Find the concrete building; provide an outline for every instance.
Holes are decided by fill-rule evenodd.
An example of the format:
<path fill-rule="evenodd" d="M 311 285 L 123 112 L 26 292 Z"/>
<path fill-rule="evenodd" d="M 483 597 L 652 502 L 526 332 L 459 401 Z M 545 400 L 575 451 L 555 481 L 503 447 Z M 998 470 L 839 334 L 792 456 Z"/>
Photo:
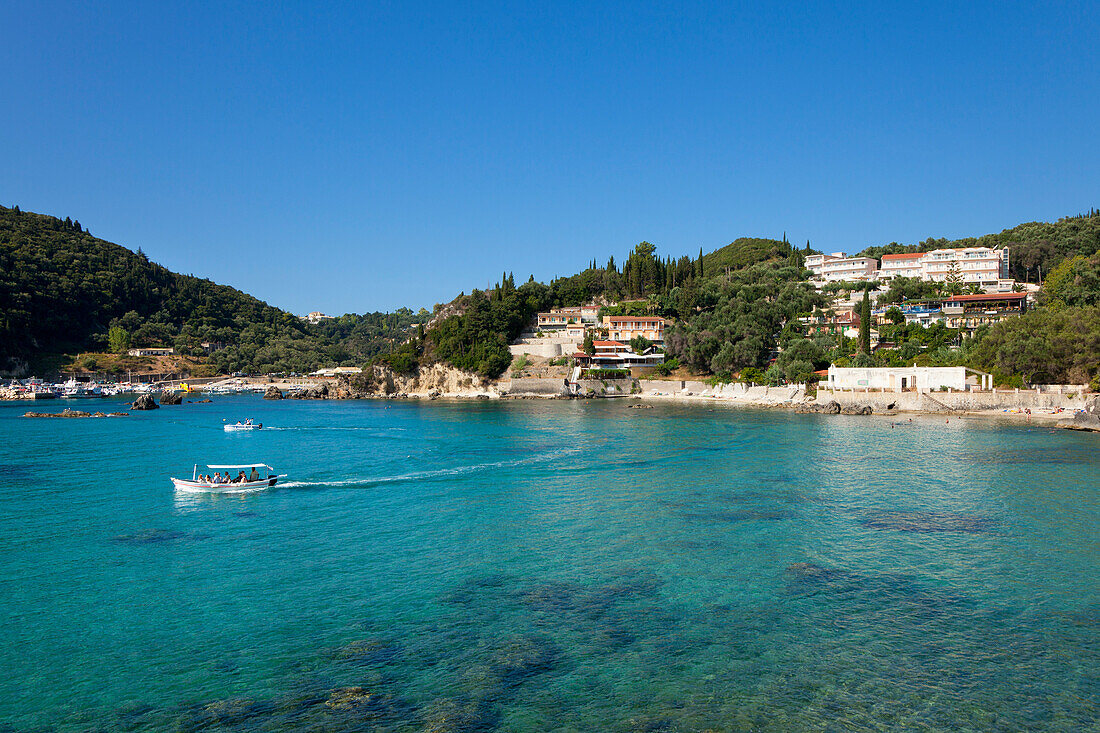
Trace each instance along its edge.
<path fill-rule="evenodd" d="M 166 356 L 175 354 L 174 349 L 169 347 L 165 348 L 155 347 L 143 347 L 139 348 L 133 348 L 128 350 L 128 355 L 137 357 L 144 356 Z"/>
<path fill-rule="evenodd" d="M 658 352 L 652 347 L 643 354 L 637 354 L 626 344 L 615 341 L 601 341 L 593 341 L 596 353 L 591 356 L 579 351 L 573 355 L 576 365 L 581 367 L 608 368 L 625 368 L 655 366 L 664 363 L 664 354 Z"/>
<path fill-rule="evenodd" d="M 885 281 L 891 280 L 897 277 L 923 278 L 923 269 L 921 263 L 925 253 L 915 253 L 911 254 L 899 254 L 883 255 L 880 270 L 880 278 Z"/>
<path fill-rule="evenodd" d="M 805 267 L 814 273 L 814 279 L 826 282 L 851 281 L 869 281 L 878 279 L 878 262 L 875 258 L 867 257 L 845 257 L 843 253 L 808 255 L 805 259 Z"/>
<path fill-rule="evenodd" d="M 934 250 L 925 254 L 921 261 L 924 279 L 940 282 L 947 281 L 954 273 L 962 284 L 977 284 L 983 287 L 996 287 L 1000 279 L 1009 277 L 1009 251 L 1006 247 L 998 250 L 986 247 L 974 247 L 970 248 Z"/>
<path fill-rule="evenodd" d="M 658 344 L 663 343 L 665 329 L 668 323 L 664 318 L 657 316 L 605 316 L 603 320 L 603 327 L 608 329 L 610 341 L 628 342 L 639 335 Z"/>
<path fill-rule="evenodd" d="M 573 324 L 596 324 L 599 307 L 594 305 L 587 305 L 575 307 L 555 308 L 547 312 L 537 313 L 537 323 L 539 330 L 559 330 Z"/>
<path fill-rule="evenodd" d="M 820 385 L 830 390 L 874 390 L 896 392 L 916 391 L 921 392 L 939 391 L 942 387 L 962 392 L 972 388 L 992 389 L 992 379 L 990 375 L 963 367 L 904 367 L 848 368 L 831 365 L 828 370 L 828 379 Z"/>
<path fill-rule="evenodd" d="M 847 329 L 859 327 L 859 317 L 852 311 L 848 310 L 836 313 L 831 316 L 822 314 L 803 317 L 799 320 L 806 328 L 805 333 L 809 336 L 824 334 L 835 336 L 843 334 Z"/>
<path fill-rule="evenodd" d="M 933 250 L 928 252 L 883 255 L 879 275 L 880 279 L 887 282 L 897 277 L 918 278 L 929 281 L 943 282 L 952 277 L 957 277 L 959 282 L 964 285 L 975 284 L 986 289 L 1002 290 L 1011 289 L 1008 248 L 971 247 L 967 248 Z"/>
<path fill-rule="evenodd" d="M 358 367 L 337 367 L 333 368 L 324 368 L 311 373 L 310 376 L 328 377 L 346 374 L 358 374 L 362 373 L 362 368 Z"/>
<path fill-rule="evenodd" d="M 950 328 L 973 330 L 983 325 L 995 323 L 1006 318 L 1020 315 L 1025 312 L 1027 293 L 992 293 L 988 294 L 961 295 L 953 296 L 942 301 L 942 310 L 945 324 Z"/>
<path fill-rule="evenodd" d="M 321 322 L 321 321 L 334 319 L 334 317 L 323 313 L 314 311 L 316 312 L 311 312 L 301 319 L 315 325 Z"/>

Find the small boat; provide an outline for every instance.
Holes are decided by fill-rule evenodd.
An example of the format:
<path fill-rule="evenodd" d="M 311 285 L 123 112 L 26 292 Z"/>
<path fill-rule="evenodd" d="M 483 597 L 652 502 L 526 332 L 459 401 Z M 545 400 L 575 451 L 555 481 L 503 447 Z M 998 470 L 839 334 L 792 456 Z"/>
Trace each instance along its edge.
<path fill-rule="evenodd" d="M 206 480 L 197 474 L 197 463 L 194 467 L 192 479 L 170 478 L 176 490 L 199 492 L 224 493 L 233 493 L 251 491 L 275 486 L 279 478 L 285 478 L 286 474 L 275 475 L 273 468 L 266 464 L 258 463 L 249 464 L 219 465 L 207 465 L 207 468 L 219 472 L 225 468 L 227 477 L 230 470 L 247 471 L 259 469 L 266 469 L 267 475 L 256 480 L 248 480 L 236 483 L 216 483 Z"/>
<path fill-rule="evenodd" d="M 262 429 L 262 423 L 255 423 L 251 418 L 243 422 L 239 421 L 233 424 L 226 423 L 223 427 L 225 431 L 245 431 Z"/>

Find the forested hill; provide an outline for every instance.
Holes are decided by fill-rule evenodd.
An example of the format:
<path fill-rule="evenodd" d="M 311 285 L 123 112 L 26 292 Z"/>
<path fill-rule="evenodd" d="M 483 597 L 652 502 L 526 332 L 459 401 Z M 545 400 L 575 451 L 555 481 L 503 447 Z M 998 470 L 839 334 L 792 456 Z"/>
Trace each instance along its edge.
<path fill-rule="evenodd" d="M 1100 209 L 1092 209 L 1087 214 L 1065 217 L 1055 222 L 1034 222 L 1024 223 L 998 233 L 954 240 L 929 238 L 915 245 L 901 245 L 895 242 L 888 245 L 865 248 L 859 255 L 881 258 L 882 254 L 894 254 L 929 251 L 936 249 L 981 246 L 994 247 L 1009 246 L 1012 277 L 1017 280 L 1038 283 L 1041 275 L 1049 273 L 1065 259 L 1077 256 L 1089 256 L 1100 250 Z"/>
<path fill-rule="evenodd" d="M 25 355 L 38 351 L 59 352 L 105 346 L 110 323 L 128 317 L 133 342 L 143 344 L 173 344 L 181 332 L 196 341 L 230 336 L 248 324 L 266 324 L 278 330 L 302 331 L 299 319 L 235 289 L 192 276 L 178 274 L 148 260 L 145 254 L 93 237 L 76 222 L 0 207 L 0 350 L 0 356 Z"/>
<path fill-rule="evenodd" d="M 218 342 L 227 346 L 214 354 L 214 366 L 221 371 L 301 371 L 324 365 L 361 362 L 403 341 L 409 325 L 419 316 L 406 309 L 390 314 L 349 315 L 314 328 L 294 316 L 234 288 L 192 276 L 179 274 L 150 261 L 145 255 L 92 236 L 76 222 L 0 206 L 0 370 L 44 354 L 89 351 L 119 351 L 129 346 L 172 346 L 182 353 L 202 353 L 201 342 Z"/>

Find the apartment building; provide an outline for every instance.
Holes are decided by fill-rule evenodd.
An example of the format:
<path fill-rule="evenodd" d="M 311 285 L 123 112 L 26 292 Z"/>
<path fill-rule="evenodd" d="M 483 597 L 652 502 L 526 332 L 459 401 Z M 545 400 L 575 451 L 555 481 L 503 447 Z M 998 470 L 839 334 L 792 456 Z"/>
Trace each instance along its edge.
<path fill-rule="evenodd" d="M 984 286 L 996 286 L 1001 278 L 1008 278 L 1008 249 L 995 250 L 987 247 L 975 247 L 971 248 L 935 250 L 925 253 L 921 261 L 925 279 L 941 282 L 950 278 L 953 273 L 957 274 L 959 281 L 965 284 L 975 283 Z"/>
<path fill-rule="evenodd" d="M 875 258 L 867 257 L 845 257 L 843 253 L 808 255 L 805 259 L 805 267 L 813 272 L 814 278 L 825 282 L 848 281 L 868 281 L 878 279 L 878 262 Z"/>
<path fill-rule="evenodd" d="M 664 318 L 656 316 L 604 316 L 602 327 L 608 329 L 610 341 L 627 342 L 640 335 L 655 343 L 663 343 L 665 329 L 668 323 Z"/>
<path fill-rule="evenodd" d="M 970 247 L 966 248 L 933 250 L 928 252 L 883 255 L 879 275 L 881 280 L 888 281 L 898 277 L 907 277 L 942 282 L 955 275 L 962 284 L 976 284 L 984 288 L 995 288 L 1005 290 L 1010 287 L 1009 248 Z"/>
<path fill-rule="evenodd" d="M 1027 293 L 994 293 L 990 294 L 956 295 L 942 301 L 942 309 L 945 325 L 950 328 L 956 328 L 972 331 L 981 326 L 995 323 L 1006 318 L 1020 315 L 1026 311 Z"/>
<path fill-rule="evenodd" d="M 924 273 L 922 265 L 924 253 L 914 253 L 910 254 L 890 254 L 882 256 L 880 271 L 880 279 L 889 280 L 897 277 L 922 278 Z"/>
<path fill-rule="evenodd" d="M 573 307 L 554 308 L 547 312 L 537 313 L 537 322 L 539 330 L 553 330 L 566 329 L 573 324 L 596 324 L 599 307 L 595 305 Z"/>

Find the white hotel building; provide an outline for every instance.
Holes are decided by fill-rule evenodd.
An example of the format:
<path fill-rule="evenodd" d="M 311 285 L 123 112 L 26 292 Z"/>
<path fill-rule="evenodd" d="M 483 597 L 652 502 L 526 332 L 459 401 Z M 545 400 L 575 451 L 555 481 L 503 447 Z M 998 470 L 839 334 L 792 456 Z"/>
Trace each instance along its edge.
<path fill-rule="evenodd" d="M 875 258 L 857 257 L 848 258 L 839 253 L 828 255 L 811 255 L 806 257 L 805 266 L 814 273 L 814 279 L 827 282 L 879 280 L 887 282 L 897 277 L 907 277 L 940 282 L 947 280 L 954 271 L 962 284 L 976 284 L 984 288 L 998 288 L 1010 283 L 1009 248 L 971 247 L 967 248 L 934 250 L 929 252 L 883 255 L 880 268 Z"/>
<path fill-rule="evenodd" d="M 844 281 L 865 281 L 877 279 L 878 267 L 878 262 L 875 258 L 865 257 L 845 257 L 843 253 L 808 255 L 805 259 L 805 267 L 814 272 L 814 278 L 827 282 Z"/>
<path fill-rule="evenodd" d="M 1007 247 L 997 250 L 985 247 L 936 250 L 925 253 L 921 261 L 925 279 L 936 281 L 945 281 L 953 270 L 957 272 L 961 282 L 965 284 L 975 283 L 984 286 L 996 286 L 1000 280 L 1009 278 L 1009 251 Z"/>

